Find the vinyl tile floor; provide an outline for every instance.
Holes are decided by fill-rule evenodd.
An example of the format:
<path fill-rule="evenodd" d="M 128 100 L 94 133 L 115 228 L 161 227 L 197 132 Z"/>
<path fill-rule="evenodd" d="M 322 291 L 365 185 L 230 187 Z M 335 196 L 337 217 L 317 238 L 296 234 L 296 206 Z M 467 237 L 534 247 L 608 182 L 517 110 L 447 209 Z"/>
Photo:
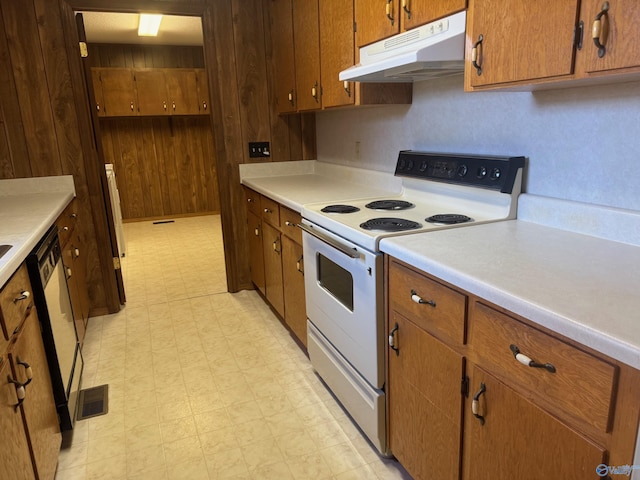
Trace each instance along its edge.
<path fill-rule="evenodd" d="M 129 480 L 198 479 L 338 479 L 410 479 L 397 461 L 380 457 L 351 421 L 314 372 L 307 357 L 255 290 L 227 293 L 220 219 L 218 215 L 175 219 L 173 223 L 138 222 L 125 224 L 126 256 L 121 260 L 128 304 L 118 313 L 89 319 L 83 350 L 84 361 L 83 388 L 109 384 L 108 414 L 77 421 L 73 431 L 65 433 L 55 480 L 98 479 Z"/>

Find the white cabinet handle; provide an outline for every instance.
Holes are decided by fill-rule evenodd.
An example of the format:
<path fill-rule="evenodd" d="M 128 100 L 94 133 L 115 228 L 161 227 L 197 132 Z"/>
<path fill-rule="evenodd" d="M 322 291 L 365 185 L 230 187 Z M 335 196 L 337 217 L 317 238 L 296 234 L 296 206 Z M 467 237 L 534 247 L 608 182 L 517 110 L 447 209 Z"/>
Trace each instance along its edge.
<path fill-rule="evenodd" d="M 550 363 L 540 363 L 535 361 L 528 356 L 520 352 L 519 348 L 515 344 L 511 344 L 510 349 L 516 360 L 522 364 L 529 367 L 536 368 L 541 368 L 546 370 L 551 373 L 555 373 L 556 369 L 554 365 Z"/>
<path fill-rule="evenodd" d="M 31 294 L 29 291 L 25 290 L 21 291 L 19 296 L 15 298 L 14 297 L 13 303 L 16 303 L 23 300 L 30 298 Z"/>
<path fill-rule="evenodd" d="M 435 301 L 431 300 L 425 300 L 421 297 L 419 296 L 415 290 L 411 290 L 411 300 L 416 303 L 419 304 L 423 304 L 428 305 L 435 308 L 437 306 L 436 305 Z"/>
<path fill-rule="evenodd" d="M 388 339 L 388 343 L 390 348 L 395 351 L 397 357 L 399 354 L 399 350 L 397 346 L 395 344 L 395 335 L 399 327 L 397 322 L 394 327 L 389 334 Z"/>

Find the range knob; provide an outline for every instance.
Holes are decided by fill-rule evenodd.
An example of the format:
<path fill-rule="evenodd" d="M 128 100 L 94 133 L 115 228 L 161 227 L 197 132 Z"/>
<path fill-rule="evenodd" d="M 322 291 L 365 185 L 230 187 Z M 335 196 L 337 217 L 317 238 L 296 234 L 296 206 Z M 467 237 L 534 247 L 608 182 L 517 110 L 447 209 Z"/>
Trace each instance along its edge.
<path fill-rule="evenodd" d="M 478 168 L 477 173 L 477 178 L 481 178 L 479 179 L 486 177 L 487 173 L 487 168 L 483 166 L 482 166 Z"/>
<path fill-rule="evenodd" d="M 426 160 L 423 160 L 419 168 L 420 171 L 422 172 L 426 171 L 428 164 Z"/>
<path fill-rule="evenodd" d="M 398 169 L 400 170 L 404 170 L 406 166 L 406 160 L 402 158 L 401 158 L 398 163 Z"/>
<path fill-rule="evenodd" d="M 413 160 L 408 160 L 407 165 L 407 170 L 413 170 L 414 166 L 414 164 Z"/>
<path fill-rule="evenodd" d="M 465 177 L 468 171 L 468 167 L 465 165 L 463 164 L 458 167 L 457 174 L 460 177 Z"/>
<path fill-rule="evenodd" d="M 496 167 L 497 168 L 493 168 L 490 173 L 490 178 L 493 180 L 498 180 L 501 176 L 501 171 L 500 169 Z"/>

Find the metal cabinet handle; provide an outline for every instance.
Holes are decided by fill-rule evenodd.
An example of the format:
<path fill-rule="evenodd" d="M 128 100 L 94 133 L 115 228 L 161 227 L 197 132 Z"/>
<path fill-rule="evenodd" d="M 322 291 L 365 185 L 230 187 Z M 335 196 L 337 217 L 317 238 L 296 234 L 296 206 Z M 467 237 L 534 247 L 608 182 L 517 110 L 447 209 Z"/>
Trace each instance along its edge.
<path fill-rule="evenodd" d="M 541 368 L 545 369 L 551 373 L 555 373 L 556 369 L 554 365 L 550 363 L 540 363 L 533 360 L 531 358 L 520 352 L 519 348 L 515 344 L 511 344 L 510 349 L 513 354 L 515 359 L 522 364 L 534 368 Z"/>
<path fill-rule="evenodd" d="M 397 324 L 396 322 L 394 327 L 390 332 L 388 338 L 388 343 L 390 348 L 395 351 L 397 357 L 399 354 L 399 349 L 395 344 L 395 335 L 399 328 L 398 323 Z"/>
<path fill-rule="evenodd" d="M 600 12 L 599 12 L 594 21 L 592 28 L 592 36 L 595 45 L 598 49 L 598 54 L 599 58 L 603 58 L 606 52 L 605 41 L 606 33 L 603 29 L 602 22 L 602 16 L 607 17 L 609 8 L 609 2 L 605 1 Z"/>
<path fill-rule="evenodd" d="M 67 273 L 67 278 L 71 278 L 72 274 L 72 272 L 71 268 L 67 267 L 66 271 Z"/>
<path fill-rule="evenodd" d="M 474 395 L 472 403 L 472 414 L 479 420 L 481 425 L 484 425 L 485 421 L 484 416 L 479 414 L 479 402 L 480 396 L 486 392 L 486 385 L 483 383 L 481 383 L 479 391 Z"/>
<path fill-rule="evenodd" d="M 282 253 L 281 252 L 280 247 L 279 249 L 280 240 L 281 239 L 277 238 L 273 241 L 273 250 L 278 254 Z"/>
<path fill-rule="evenodd" d="M 294 91 L 295 90 L 291 89 L 288 94 L 288 100 L 293 107 L 294 104 Z"/>
<path fill-rule="evenodd" d="M 311 90 L 311 94 L 312 96 L 316 101 L 317 102 L 319 101 L 318 88 L 318 82 L 316 81 Z"/>
<path fill-rule="evenodd" d="M 172 101 L 172 107 L 175 112 L 176 109 L 176 105 L 175 101 Z"/>
<path fill-rule="evenodd" d="M 134 111 L 134 103 L 132 100 L 130 103 L 130 107 L 131 111 Z"/>
<path fill-rule="evenodd" d="M 386 15 L 392 26 L 394 25 L 395 21 L 395 20 L 393 16 L 393 1 L 395 0 L 387 0 L 386 7 Z"/>
<path fill-rule="evenodd" d="M 166 101 L 163 101 L 163 108 L 166 112 L 167 109 L 167 106 Z"/>
<path fill-rule="evenodd" d="M 254 201 L 254 199 L 252 198 L 247 198 L 247 202 L 249 203 L 253 203 Z"/>
<path fill-rule="evenodd" d="M 304 275 L 304 272 L 303 255 L 297 260 L 296 265 L 296 267 L 297 271 Z"/>
<path fill-rule="evenodd" d="M 483 39 L 483 34 L 480 34 L 477 41 L 475 42 L 471 52 L 471 59 L 472 65 L 476 68 L 478 77 L 482 74 L 482 64 L 481 66 L 482 61 L 481 59 L 482 55 L 481 46 L 483 42 L 484 38 Z"/>
<path fill-rule="evenodd" d="M 402 0 L 402 7 L 406 14 L 408 19 L 411 19 L 411 11 L 409 5 L 409 0 Z"/>
<path fill-rule="evenodd" d="M 349 81 L 344 81 L 343 83 L 343 87 L 348 97 L 351 97 L 351 92 L 350 85 Z"/>
<path fill-rule="evenodd" d="M 75 258 L 78 258 L 80 256 L 80 252 L 79 248 L 74 248 L 74 254 Z"/>
<path fill-rule="evenodd" d="M 33 376 L 32 368 L 31 367 L 28 363 L 21 360 L 19 356 L 17 356 L 16 359 L 18 364 L 22 366 L 25 370 L 25 375 L 27 379 L 27 381 L 21 386 L 25 387 L 29 384 L 31 383 Z"/>
<path fill-rule="evenodd" d="M 23 300 L 30 298 L 31 294 L 28 290 L 22 290 L 20 293 L 20 295 L 18 297 L 14 298 L 13 303 L 16 303 Z"/>
<path fill-rule="evenodd" d="M 268 208 L 264 208 L 263 211 L 265 213 L 272 213 L 272 210 Z"/>
<path fill-rule="evenodd" d="M 70 228 L 67 226 L 65 226 L 61 229 L 65 232 L 69 231 Z"/>
<path fill-rule="evenodd" d="M 285 225 L 289 227 L 294 227 L 294 229 L 297 225 L 289 221 L 285 221 Z"/>
<path fill-rule="evenodd" d="M 256 236 L 260 236 L 260 233 L 259 226 L 256 226 L 254 230 L 255 237 Z"/>
<path fill-rule="evenodd" d="M 69 218 L 74 219 L 78 216 L 77 215 L 76 213 L 71 213 L 70 215 L 69 213 Z"/>
<path fill-rule="evenodd" d="M 416 303 L 419 304 L 423 304 L 428 305 L 435 308 L 436 304 L 434 300 L 425 300 L 421 297 L 419 296 L 415 290 L 411 290 L 411 300 Z"/>
<path fill-rule="evenodd" d="M 203 111 L 204 110 L 206 111 L 208 107 L 207 102 L 205 101 L 202 102 L 203 107 Z"/>

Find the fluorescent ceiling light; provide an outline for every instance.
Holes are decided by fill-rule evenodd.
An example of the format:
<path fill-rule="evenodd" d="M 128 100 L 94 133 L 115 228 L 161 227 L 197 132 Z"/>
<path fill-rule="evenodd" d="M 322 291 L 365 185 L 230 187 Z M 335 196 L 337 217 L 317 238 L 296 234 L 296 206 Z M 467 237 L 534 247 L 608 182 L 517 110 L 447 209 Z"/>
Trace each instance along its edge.
<path fill-rule="evenodd" d="M 140 14 L 139 22 L 138 35 L 141 36 L 157 36 L 158 31 L 160 24 L 162 20 L 162 15 L 158 14 Z"/>

